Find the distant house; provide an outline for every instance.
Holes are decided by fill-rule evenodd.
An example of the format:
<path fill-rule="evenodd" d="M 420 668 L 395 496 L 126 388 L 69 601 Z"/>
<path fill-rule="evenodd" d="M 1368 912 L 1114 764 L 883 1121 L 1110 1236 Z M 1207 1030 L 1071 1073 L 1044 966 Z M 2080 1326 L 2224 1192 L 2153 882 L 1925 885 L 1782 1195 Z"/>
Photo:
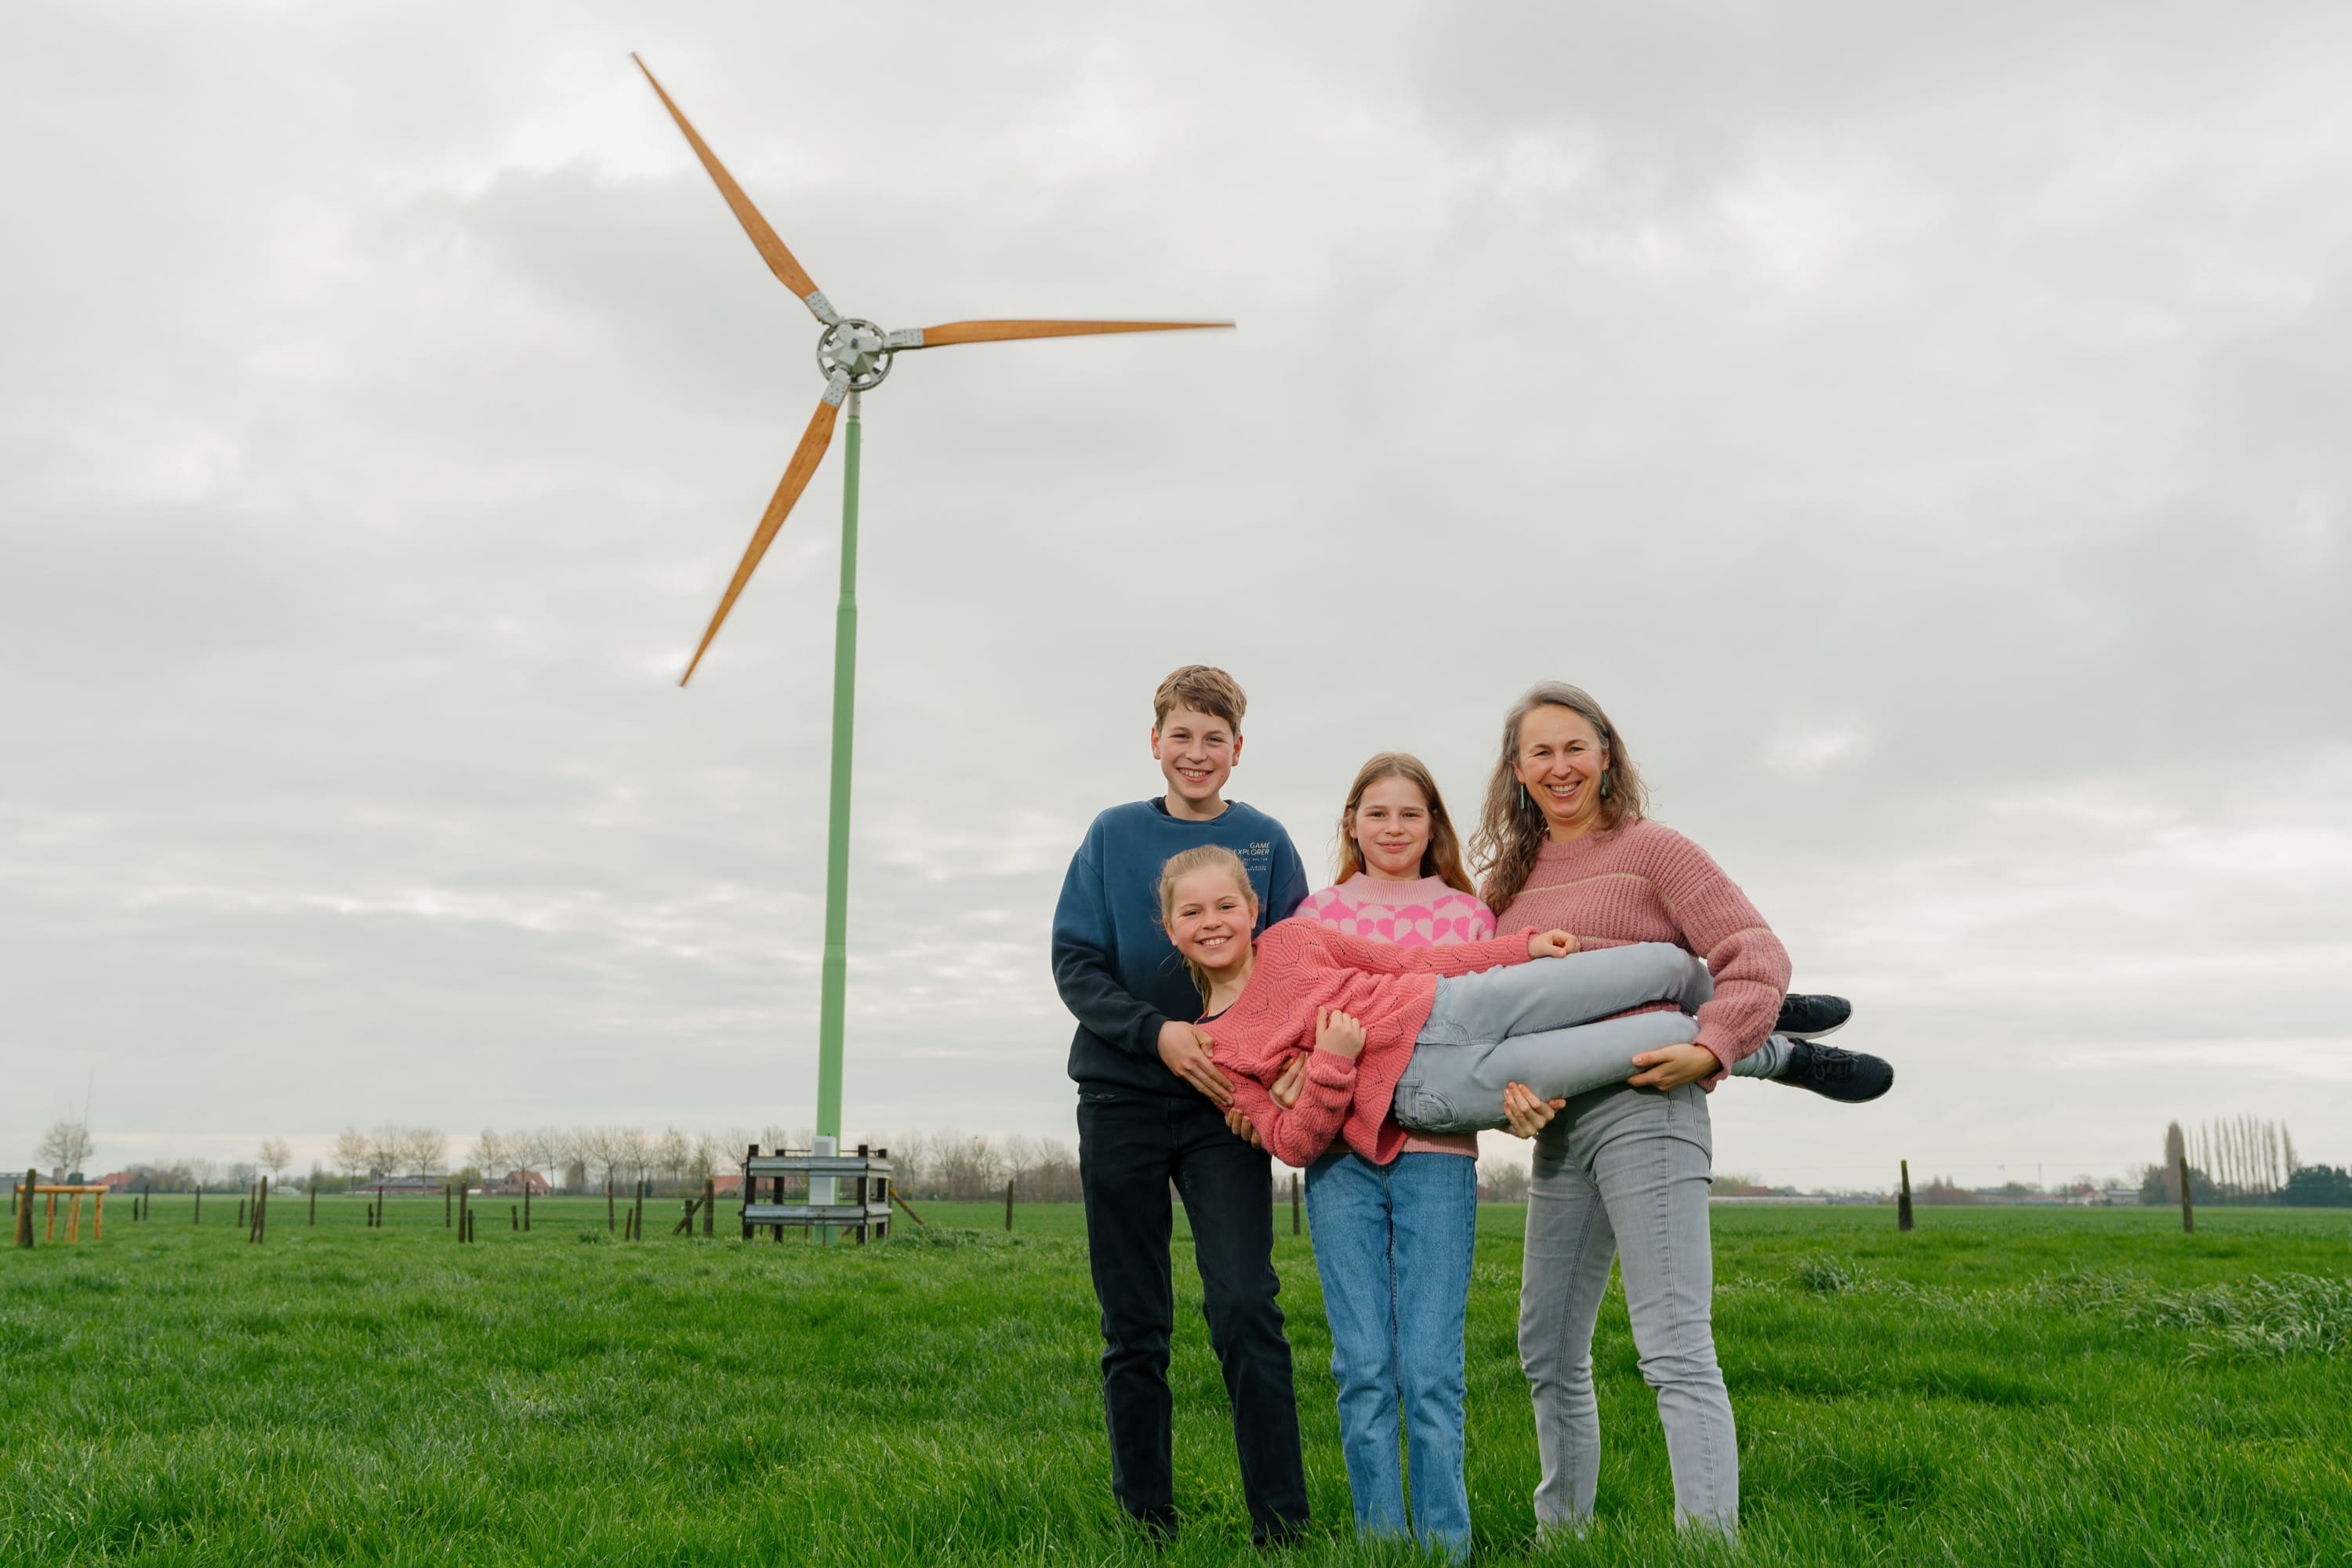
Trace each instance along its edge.
<path fill-rule="evenodd" d="M 742 1174 L 738 1173 L 715 1174 L 712 1178 L 715 1194 L 733 1194 L 741 1192 L 743 1179 Z"/>
<path fill-rule="evenodd" d="M 487 1183 L 479 1189 L 482 1194 L 488 1196 L 521 1196 L 528 1191 L 532 1196 L 546 1196 L 552 1191 L 550 1183 L 538 1173 L 525 1170 L 511 1171 L 495 1183 Z"/>
<path fill-rule="evenodd" d="M 104 1185 L 110 1193 L 124 1193 L 135 1190 L 149 1179 L 138 1173 L 125 1171 L 112 1173 L 95 1178 L 95 1184 Z"/>

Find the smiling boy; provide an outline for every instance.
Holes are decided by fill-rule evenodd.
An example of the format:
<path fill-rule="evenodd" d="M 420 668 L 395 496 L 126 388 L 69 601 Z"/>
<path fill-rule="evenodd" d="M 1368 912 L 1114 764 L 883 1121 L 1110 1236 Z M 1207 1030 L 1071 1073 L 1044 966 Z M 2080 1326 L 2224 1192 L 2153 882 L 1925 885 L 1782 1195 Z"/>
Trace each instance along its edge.
<path fill-rule="evenodd" d="M 1077 1021 L 1067 1068 L 1079 1090 L 1080 1167 L 1092 1271 L 1105 1342 L 1102 1367 L 1115 1497 L 1129 1514 L 1159 1531 L 1173 1531 L 1172 1400 L 1166 1374 L 1173 1321 L 1171 1182 L 1181 1195 L 1192 1227 L 1212 1342 L 1222 1364 L 1254 1539 L 1262 1542 L 1303 1531 L 1308 1517 L 1292 1373 L 1272 1259 L 1272 1186 L 1269 1156 L 1231 1133 L 1223 1116 L 1233 1092 L 1192 1025 L 1200 997 L 1160 924 L 1157 881 L 1169 857 L 1202 843 L 1223 845 L 1243 859 L 1265 923 L 1289 916 L 1308 892 L 1302 862 L 1279 822 L 1221 793 L 1242 752 L 1245 693 L 1224 670 L 1193 664 L 1171 673 L 1155 693 L 1150 747 L 1167 785 L 1163 796 L 1109 808 L 1096 818 L 1073 859 L 1055 914 L 1051 953 L 1058 993 Z"/>

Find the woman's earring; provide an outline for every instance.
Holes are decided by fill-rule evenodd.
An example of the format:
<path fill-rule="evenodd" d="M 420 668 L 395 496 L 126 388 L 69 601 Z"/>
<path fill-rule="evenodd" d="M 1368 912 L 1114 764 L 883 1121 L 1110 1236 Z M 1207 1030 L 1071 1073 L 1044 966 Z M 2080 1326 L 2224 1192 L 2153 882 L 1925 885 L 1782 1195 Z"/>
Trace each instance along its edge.
<path fill-rule="evenodd" d="M 1522 782 L 1521 788 L 1522 809 L 1531 806 L 1531 799 L 1526 785 Z"/>
<path fill-rule="evenodd" d="M 1604 769 L 1601 775 L 1598 793 L 1600 798 L 1606 800 L 1610 793 L 1609 771 Z"/>

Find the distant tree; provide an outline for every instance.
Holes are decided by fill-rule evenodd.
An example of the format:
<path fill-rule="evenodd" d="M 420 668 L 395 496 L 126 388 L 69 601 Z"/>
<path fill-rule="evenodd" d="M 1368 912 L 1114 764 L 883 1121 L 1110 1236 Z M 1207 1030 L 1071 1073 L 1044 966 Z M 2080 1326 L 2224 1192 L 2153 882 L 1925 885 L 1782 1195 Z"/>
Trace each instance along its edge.
<path fill-rule="evenodd" d="M 2140 1188 L 2140 1202 L 2146 1205 L 2179 1206 L 2179 1185 L 2178 1167 L 2144 1167 Z M 2223 1194 L 2202 1169 L 2192 1163 L 2189 1168 L 2194 1202 L 2199 1205 L 2217 1205 L 2222 1201 Z"/>
<path fill-rule="evenodd" d="M 652 1142 L 642 1129 L 625 1128 L 617 1131 L 614 1150 L 618 1170 L 625 1181 L 643 1180 L 648 1170 L 651 1157 Z"/>
<path fill-rule="evenodd" d="M 687 1173 L 689 1179 L 698 1187 L 706 1180 L 713 1176 L 728 1161 L 728 1149 L 717 1136 L 703 1131 L 693 1136 Z"/>
<path fill-rule="evenodd" d="M 950 1131 L 940 1136 L 935 1155 L 938 1184 L 945 1189 L 945 1196 L 954 1201 L 972 1201 L 988 1197 L 1001 1190 L 1004 1167 L 1003 1156 L 990 1139 Z"/>
<path fill-rule="evenodd" d="M 484 1181 L 502 1177 L 513 1154 L 508 1141 L 490 1128 L 483 1128 L 467 1156 L 467 1163 Z"/>
<path fill-rule="evenodd" d="M 2279 1202 L 2296 1206 L 2352 1206 L 2352 1173 L 2344 1168 L 2315 1165 L 2301 1167 L 2293 1172 L 2280 1194 Z"/>
<path fill-rule="evenodd" d="M 373 1177 L 388 1177 L 401 1173 L 399 1168 L 407 1153 L 404 1133 L 396 1125 L 386 1122 L 379 1125 L 366 1135 L 367 1150 L 365 1163 L 368 1174 Z"/>
<path fill-rule="evenodd" d="M 655 1144 L 652 1155 L 654 1166 L 673 1186 L 683 1182 L 693 1159 L 693 1143 L 687 1134 L 674 1125 L 666 1128 Z"/>
<path fill-rule="evenodd" d="M 284 1140 L 276 1138 L 263 1140 L 257 1152 L 257 1163 L 270 1173 L 274 1183 L 282 1177 L 282 1173 L 293 1162 L 292 1151 Z"/>
<path fill-rule="evenodd" d="M 345 1173 L 350 1185 L 355 1186 L 362 1176 L 369 1173 L 371 1144 L 369 1138 L 353 1128 L 348 1127 L 334 1139 L 332 1156 L 335 1166 Z"/>
<path fill-rule="evenodd" d="M 438 1173 L 445 1169 L 447 1162 L 447 1138 L 436 1129 L 415 1127 L 404 1131 L 401 1136 L 402 1150 L 410 1173 L 420 1175 Z"/>
<path fill-rule="evenodd" d="M 94 1152 L 93 1140 L 86 1122 L 68 1118 L 54 1123 L 43 1136 L 36 1148 L 37 1160 L 52 1166 L 57 1176 L 87 1170 Z"/>
<path fill-rule="evenodd" d="M 1530 1172 L 1528 1163 L 1518 1159 L 1486 1163 L 1479 1167 L 1481 1195 L 1486 1201 L 1503 1203 L 1517 1203 L 1525 1200 L 1530 1183 Z"/>
<path fill-rule="evenodd" d="M 1916 1193 L 1916 1201 L 1922 1205 L 1973 1205 L 1979 1203 L 1979 1194 L 1973 1191 L 1960 1187 L 1948 1176 L 1930 1177 Z"/>

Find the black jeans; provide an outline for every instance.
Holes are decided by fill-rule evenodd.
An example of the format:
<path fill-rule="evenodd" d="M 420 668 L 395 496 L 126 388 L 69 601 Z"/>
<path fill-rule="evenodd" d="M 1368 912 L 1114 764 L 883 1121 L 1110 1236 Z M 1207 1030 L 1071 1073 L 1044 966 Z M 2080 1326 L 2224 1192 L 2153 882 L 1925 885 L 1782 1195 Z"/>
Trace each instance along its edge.
<path fill-rule="evenodd" d="M 1273 1261 L 1270 1156 L 1234 1136 L 1209 1100 L 1189 1092 L 1177 1098 L 1082 1085 L 1077 1112 L 1080 1165 L 1093 1281 L 1101 1309 L 1104 1390 L 1115 1496 L 1130 1515 L 1162 1525 L 1173 1522 L 1172 1401 L 1167 1373 L 1174 1312 L 1171 1257 L 1172 1179 L 1191 1221 L 1212 1346 L 1221 1362 L 1254 1537 L 1261 1540 L 1301 1530 L 1309 1517 L 1290 1359 Z"/>

